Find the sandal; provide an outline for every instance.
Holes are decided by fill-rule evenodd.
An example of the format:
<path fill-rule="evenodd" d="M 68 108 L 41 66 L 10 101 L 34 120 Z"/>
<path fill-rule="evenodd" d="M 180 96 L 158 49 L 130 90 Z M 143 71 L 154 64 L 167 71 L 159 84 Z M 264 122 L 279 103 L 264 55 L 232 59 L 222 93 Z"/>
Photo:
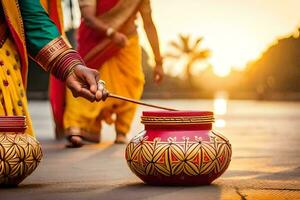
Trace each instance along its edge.
<path fill-rule="evenodd" d="M 71 136 L 67 136 L 69 137 L 67 138 L 69 142 L 69 144 L 67 144 L 67 147 L 72 148 L 79 148 L 83 146 L 84 145 L 83 141 L 82 136 L 78 135 L 69 135 Z"/>
<path fill-rule="evenodd" d="M 71 127 L 69 128 L 65 131 L 66 137 L 66 138 L 69 142 L 70 143 L 66 145 L 66 147 L 71 148 L 79 148 L 83 146 L 84 145 L 83 140 L 83 138 L 81 134 L 80 128 Z"/>
<path fill-rule="evenodd" d="M 86 131 L 83 129 L 76 127 L 70 127 L 66 129 L 65 133 L 66 137 L 70 144 L 67 145 L 67 147 L 73 148 L 77 148 L 81 147 L 87 143 L 85 142 L 92 143 L 99 143 L 100 141 L 100 134 L 91 133 Z"/>

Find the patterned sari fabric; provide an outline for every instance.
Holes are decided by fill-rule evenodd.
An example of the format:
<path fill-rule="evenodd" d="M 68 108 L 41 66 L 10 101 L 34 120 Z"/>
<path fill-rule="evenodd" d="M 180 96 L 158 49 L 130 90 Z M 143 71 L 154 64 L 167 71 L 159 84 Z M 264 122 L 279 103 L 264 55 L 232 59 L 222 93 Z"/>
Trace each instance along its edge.
<path fill-rule="evenodd" d="M 17 52 L 14 43 L 8 37 L 3 45 L 0 49 L 0 101 L 1 99 L 0 108 L 0 116 L 26 116 L 28 129 L 26 129 L 26 133 L 32 135 L 34 134 L 28 110 L 26 95 L 23 85 L 22 80 L 20 68 L 21 66 L 19 56 Z"/>
<path fill-rule="evenodd" d="M 0 94 L 1 100 L 0 115 L 8 116 L 9 115 L 23 115 L 27 116 L 27 124 L 28 126 L 27 133 L 33 134 L 32 127 L 28 111 L 25 93 L 28 67 L 28 56 L 32 59 L 42 68 L 47 72 L 49 72 L 62 81 L 64 81 L 76 65 L 84 65 L 83 61 L 77 52 L 71 48 L 68 42 L 64 40 L 53 21 L 51 20 L 39 1 L 33 0 L 20 1 L 16 0 L 0 0 L 0 85 L 1 89 Z"/>

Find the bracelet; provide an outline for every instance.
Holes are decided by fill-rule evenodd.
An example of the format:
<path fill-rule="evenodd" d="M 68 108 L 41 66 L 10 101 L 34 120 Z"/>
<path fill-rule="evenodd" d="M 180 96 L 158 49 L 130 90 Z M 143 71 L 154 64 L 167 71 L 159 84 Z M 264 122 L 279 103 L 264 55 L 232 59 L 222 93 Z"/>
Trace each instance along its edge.
<path fill-rule="evenodd" d="M 107 28 L 106 32 L 106 36 L 109 37 L 110 37 L 116 32 L 114 28 L 110 27 L 108 28 Z"/>
<path fill-rule="evenodd" d="M 42 48 L 34 58 L 35 61 L 46 71 L 51 71 L 51 69 L 52 67 L 50 63 L 51 63 L 55 60 L 57 60 L 57 57 L 62 54 L 63 54 L 71 49 L 71 48 L 67 42 L 60 36 L 51 41 Z"/>
<path fill-rule="evenodd" d="M 163 59 L 161 58 L 162 59 L 155 60 L 155 63 L 158 65 L 162 65 L 163 63 Z"/>
<path fill-rule="evenodd" d="M 65 74 L 64 79 L 66 79 L 71 75 L 74 73 L 74 69 L 76 65 L 72 65 L 74 66 L 70 67 L 70 70 L 69 68 Z"/>
<path fill-rule="evenodd" d="M 83 60 L 82 59 L 76 51 L 71 49 L 59 56 L 55 60 L 52 64 L 51 72 L 54 76 L 63 81 L 74 72 L 74 67 L 77 65 L 85 65 Z"/>

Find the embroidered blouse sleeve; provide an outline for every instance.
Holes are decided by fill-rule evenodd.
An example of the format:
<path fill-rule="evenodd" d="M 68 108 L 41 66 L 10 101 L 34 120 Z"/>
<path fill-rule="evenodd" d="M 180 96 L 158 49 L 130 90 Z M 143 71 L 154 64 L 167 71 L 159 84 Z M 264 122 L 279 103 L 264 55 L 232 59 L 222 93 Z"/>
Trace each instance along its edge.
<path fill-rule="evenodd" d="M 63 39 L 54 23 L 53 23 L 44 9 L 41 5 L 39 0 L 19 0 L 20 9 L 23 20 L 25 32 L 27 51 L 28 49 L 29 54 L 44 70 L 49 71 L 61 80 L 65 80 L 71 71 L 74 66 L 78 64 L 83 64 L 82 59 L 76 51 L 72 49 L 68 42 Z"/>

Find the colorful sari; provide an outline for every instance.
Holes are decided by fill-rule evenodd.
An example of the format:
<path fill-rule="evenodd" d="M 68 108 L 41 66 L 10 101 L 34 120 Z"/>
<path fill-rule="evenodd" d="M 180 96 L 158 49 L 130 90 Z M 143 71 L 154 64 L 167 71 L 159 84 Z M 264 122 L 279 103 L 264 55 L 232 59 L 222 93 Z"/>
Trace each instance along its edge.
<path fill-rule="evenodd" d="M 15 45 L 11 38 L 6 38 L 4 43 L 1 45 L 0 52 L 0 97 L 1 101 L 0 106 L 0 116 L 26 116 L 26 122 L 27 126 L 26 133 L 34 136 L 34 133 L 28 110 L 26 95 L 25 89 L 22 83 L 22 77 L 20 69 L 21 64 L 20 63 L 20 58 Z M 3 37 L 0 38 L 3 39 Z"/>
<path fill-rule="evenodd" d="M 0 63 L 1 67 L 0 74 L 0 115 L 4 116 L 17 115 L 25 115 L 28 127 L 26 132 L 33 135 L 31 120 L 29 115 L 25 91 L 26 87 L 28 66 L 28 56 L 35 61 L 46 71 L 51 73 L 61 80 L 65 80 L 73 67 L 79 64 L 84 64 L 76 51 L 72 50 L 68 43 L 62 38 L 56 26 L 49 18 L 39 1 L 33 0 L 20 1 L 16 0 L 0 0 L 0 24 L 2 28 L 0 30 Z"/>
<path fill-rule="evenodd" d="M 0 32 L 1 36 L 0 53 L 0 82 L 1 80 L 0 89 L 0 97 L 1 101 L 0 106 L 0 116 L 26 116 L 26 120 L 27 128 L 25 132 L 30 135 L 34 135 L 34 133 L 28 110 L 25 88 L 26 88 L 27 79 L 28 63 L 27 56 L 27 52 L 25 44 L 25 39 L 24 30 L 22 26 L 23 24 L 20 12 L 16 6 L 18 2 L 12 1 L 2 1 L 0 5 Z M 10 32 L 12 38 L 8 37 Z"/>
<path fill-rule="evenodd" d="M 90 28 L 82 22 L 79 30 L 78 47 L 78 51 L 82 56 L 88 67 L 96 69 L 100 72 L 101 79 L 105 81 L 107 89 L 111 92 L 117 94 L 132 98 L 139 99 L 142 94 L 144 82 L 144 77 L 141 64 L 141 49 L 137 34 L 127 35 L 129 43 L 126 47 L 122 48 L 117 47 L 104 35 L 98 33 Z M 104 121 L 109 124 L 115 123 L 115 128 L 117 133 L 128 134 L 136 109 L 136 105 L 118 100 L 108 99 L 104 102 L 96 103 L 91 103 L 81 98 L 76 99 L 72 97 L 71 92 L 67 89 L 66 104 L 66 108 L 64 116 L 64 124 L 67 135 L 80 135 L 85 139 L 94 142 L 99 142 L 102 123 Z M 141 2 L 141 0 L 124 0 L 120 1 L 116 0 L 99 0 L 97 6 L 97 13 L 99 18 L 110 26 L 121 32 L 125 29 L 124 25 L 130 20 L 136 16 Z"/>

